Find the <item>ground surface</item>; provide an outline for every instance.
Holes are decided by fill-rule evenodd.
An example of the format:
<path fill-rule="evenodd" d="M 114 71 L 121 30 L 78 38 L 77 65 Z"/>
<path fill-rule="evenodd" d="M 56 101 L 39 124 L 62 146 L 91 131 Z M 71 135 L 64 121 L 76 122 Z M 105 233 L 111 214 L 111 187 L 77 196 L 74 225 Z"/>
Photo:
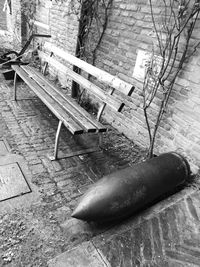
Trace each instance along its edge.
<path fill-rule="evenodd" d="M 103 150 L 89 155 L 60 160 L 52 163 L 47 156 L 53 151 L 57 120 L 39 100 L 23 84 L 19 88 L 19 99 L 25 99 L 17 102 L 12 102 L 12 83 L 6 81 L 0 76 L 0 139 L 5 141 L 9 149 L 0 156 L 0 164 L 3 165 L 5 161 L 18 162 L 31 188 L 32 192 L 12 199 L 0 202 L 0 266 L 18 267 L 41 266 L 57 267 L 70 266 L 90 267 L 109 266 L 115 267 L 148 266 L 200 266 L 200 194 L 197 183 L 187 185 L 174 195 L 154 205 L 150 208 L 120 223 L 111 225 L 101 225 L 90 224 L 71 218 L 71 213 L 81 194 L 93 183 L 106 174 L 133 164 L 141 160 L 145 152 L 128 140 L 122 135 L 112 129 L 104 137 Z M 76 148 L 76 143 L 63 128 L 61 139 L 61 147 L 63 151 Z"/>

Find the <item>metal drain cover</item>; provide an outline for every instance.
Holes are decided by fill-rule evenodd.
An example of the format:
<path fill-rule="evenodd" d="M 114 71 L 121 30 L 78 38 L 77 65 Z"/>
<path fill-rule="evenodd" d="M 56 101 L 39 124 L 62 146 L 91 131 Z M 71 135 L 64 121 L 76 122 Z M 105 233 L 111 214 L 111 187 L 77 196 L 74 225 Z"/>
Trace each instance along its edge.
<path fill-rule="evenodd" d="M 0 166 L 0 202 L 4 200 L 6 200 L 15 197 L 31 192 L 31 189 L 26 180 L 22 172 L 18 163 L 13 163 L 9 164 Z"/>

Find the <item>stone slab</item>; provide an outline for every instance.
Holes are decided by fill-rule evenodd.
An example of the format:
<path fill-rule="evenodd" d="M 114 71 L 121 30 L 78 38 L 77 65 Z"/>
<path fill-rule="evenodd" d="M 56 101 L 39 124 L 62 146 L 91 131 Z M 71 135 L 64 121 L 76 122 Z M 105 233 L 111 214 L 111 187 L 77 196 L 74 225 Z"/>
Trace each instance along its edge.
<path fill-rule="evenodd" d="M 30 188 L 29 187 L 30 192 L 20 194 L 20 197 L 12 197 L 6 200 L 7 201 L 1 201 L 0 199 L 0 215 L 2 214 L 11 212 L 14 209 L 19 209 L 23 207 L 28 207 L 34 203 L 38 202 L 40 199 L 40 193 L 38 192 L 38 188 L 32 182 L 32 175 L 28 166 L 26 162 L 23 157 L 23 156 L 17 154 L 7 153 L 6 155 L 2 156 L 0 156 L 0 167 L 7 165 L 13 164 L 17 164 L 23 175 L 23 179 L 25 179 L 25 180 Z"/>
<path fill-rule="evenodd" d="M 110 265 L 107 261 L 107 260 L 103 258 L 103 254 L 102 256 L 90 241 L 89 242 L 85 242 L 83 243 L 79 246 L 69 251 L 63 253 L 48 262 L 48 266 L 51 267 L 102 267 L 110 267 Z"/>
<path fill-rule="evenodd" d="M 7 154 L 9 152 L 4 141 L 2 140 L 0 140 L 0 156 Z"/>
<path fill-rule="evenodd" d="M 31 192 L 31 190 L 25 179 L 25 178 L 18 164 L 16 163 L 13 163 L 9 164 L 0 166 L 0 201 L 6 200 L 23 194 Z"/>

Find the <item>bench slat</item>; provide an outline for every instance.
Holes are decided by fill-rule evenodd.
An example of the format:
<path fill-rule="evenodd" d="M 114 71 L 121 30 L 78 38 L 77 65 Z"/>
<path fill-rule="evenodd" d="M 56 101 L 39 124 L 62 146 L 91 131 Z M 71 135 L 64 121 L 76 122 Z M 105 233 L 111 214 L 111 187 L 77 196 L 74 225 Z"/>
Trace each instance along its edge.
<path fill-rule="evenodd" d="M 117 77 L 110 74 L 76 57 L 48 42 L 45 42 L 44 47 L 47 51 L 52 52 L 57 56 L 65 60 L 71 64 L 76 66 L 80 68 L 98 79 L 99 81 L 104 82 L 114 88 L 127 95 L 131 95 L 134 89 L 134 86 L 122 80 Z"/>
<path fill-rule="evenodd" d="M 79 125 L 71 118 L 70 117 L 65 110 L 62 109 L 59 104 L 54 101 L 48 94 L 46 94 L 34 80 L 29 77 L 27 77 L 27 73 L 20 67 L 16 65 L 12 65 L 13 70 L 20 76 L 31 89 L 52 112 L 53 113 L 54 113 L 57 118 L 61 120 L 69 131 L 73 134 L 81 134 L 84 132 L 81 126 Z"/>
<path fill-rule="evenodd" d="M 43 89 L 44 90 L 52 97 L 69 113 L 72 118 L 84 128 L 86 132 L 104 132 L 108 129 L 100 123 L 99 123 L 88 113 L 79 105 L 71 98 L 61 93 L 61 92 L 48 82 L 42 74 L 38 72 L 34 69 L 29 66 L 21 66 L 21 68 L 27 72 L 29 76 L 33 78 Z"/>
<path fill-rule="evenodd" d="M 21 67 L 27 74 L 27 75 L 35 81 L 43 90 L 65 110 L 66 110 L 69 115 L 83 128 L 85 132 L 96 132 L 97 129 L 90 123 L 76 110 L 69 104 L 71 103 L 66 102 L 61 96 L 56 94 L 56 93 L 52 87 L 48 86 L 48 84 L 39 78 L 29 67 L 25 68 Z"/>
<path fill-rule="evenodd" d="M 64 95 L 61 91 L 52 85 L 44 76 L 44 75 L 32 68 L 31 69 L 32 71 L 49 86 L 55 91 L 57 95 L 59 95 L 66 101 L 75 109 L 83 115 L 81 116 L 83 116 L 97 128 L 99 132 L 106 132 L 108 128 L 99 122 L 94 118 L 83 108 L 71 97 L 67 96 L 69 95 Z"/>
<path fill-rule="evenodd" d="M 82 76 L 78 74 L 55 59 L 49 56 L 42 52 L 39 52 L 39 56 L 49 63 L 50 65 L 54 66 L 61 71 L 66 75 L 70 77 L 70 78 L 78 83 L 86 89 L 93 95 L 99 99 L 101 101 L 107 104 L 116 111 L 120 111 L 123 104 L 121 101 L 111 96 L 105 91 L 104 91 L 100 88 L 92 83 L 88 80 Z"/>

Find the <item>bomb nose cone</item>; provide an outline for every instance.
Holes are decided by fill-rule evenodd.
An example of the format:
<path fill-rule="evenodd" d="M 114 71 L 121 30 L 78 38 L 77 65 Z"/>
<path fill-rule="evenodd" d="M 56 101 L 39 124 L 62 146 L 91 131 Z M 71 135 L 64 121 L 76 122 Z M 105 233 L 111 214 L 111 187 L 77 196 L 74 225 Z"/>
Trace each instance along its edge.
<path fill-rule="evenodd" d="M 71 217 L 78 219 L 81 219 L 81 216 L 80 211 L 77 211 L 77 208 L 72 212 Z"/>
<path fill-rule="evenodd" d="M 83 209 L 81 205 L 78 205 L 73 212 L 71 216 L 71 217 L 82 220 L 83 219 L 86 217 L 88 217 L 87 212 L 85 212 L 84 207 Z"/>
<path fill-rule="evenodd" d="M 103 189 L 102 186 L 102 181 L 99 181 L 97 184 L 92 186 L 80 199 L 76 207 L 71 216 L 77 219 L 85 220 L 90 221 L 97 217 L 98 217 L 99 209 L 101 214 L 102 212 L 102 206 L 101 208 L 102 199 L 106 197 L 107 200 L 107 195 L 104 189 L 104 182 L 103 185 Z"/>

